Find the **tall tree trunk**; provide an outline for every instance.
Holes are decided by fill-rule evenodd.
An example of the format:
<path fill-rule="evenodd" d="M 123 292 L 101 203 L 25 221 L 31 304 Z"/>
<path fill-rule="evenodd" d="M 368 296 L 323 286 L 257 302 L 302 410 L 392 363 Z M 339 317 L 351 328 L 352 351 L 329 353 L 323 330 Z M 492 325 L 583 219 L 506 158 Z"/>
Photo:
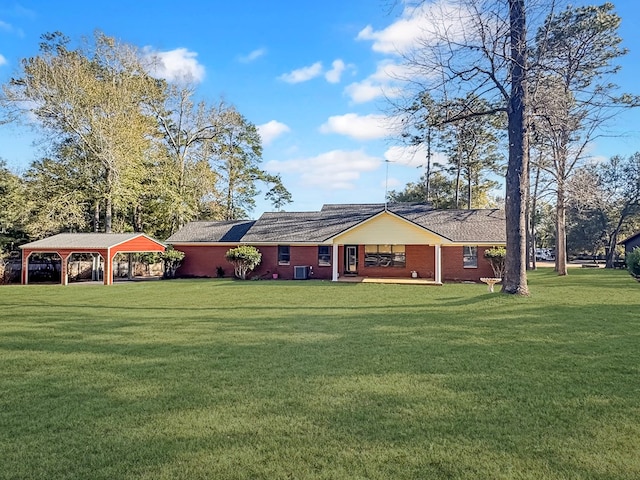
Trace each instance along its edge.
<path fill-rule="evenodd" d="M 618 241 L 618 237 L 623 224 L 626 219 L 627 215 L 626 216 L 627 209 L 625 208 L 619 218 L 615 228 L 609 237 L 608 247 L 608 251 L 606 253 L 606 261 L 605 268 L 614 268 L 615 250 Z"/>
<path fill-rule="evenodd" d="M 467 209 L 469 210 L 471 209 L 472 195 L 472 184 L 471 171 L 468 172 L 467 194 Z"/>
<path fill-rule="evenodd" d="M 100 201 L 96 199 L 94 206 L 93 225 L 93 229 L 95 233 L 99 232 L 100 228 Z"/>
<path fill-rule="evenodd" d="M 559 179 L 557 188 L 556 207 L 556 243 L 556 256 L 555 269 L 558 275 L 567 275 L 566 232 L 566 211 L 565 190 L 564 181 Z"/>
<path fill-rule="evenodd" d="M 113 200 L 114 192 L 114 173 L 113 169 L 109 166 L 107 166 L 106 171 L 106 178 L 105 213 L 105 233 L 112 233 Z"/>
<path fill-rule="evenodd" d="M 541 168 L 538 164 L 535 171 L 534 190 L 532 195 L 530 195 L 530 205 L 528 213 L 529 231 L 529 252 L 531 265 L 531 269 L 535 270 L 537 269 L 536 250 L 537 243 L 536 226 L 536 220 L 537 198 L 538 192 Z"/>
<path fill-rule="evenodd" d="M 506 179 L 506 200 L 505 204 L 506 224 L 506 244 L 505 275 L 501 292 L 522 295 L 528 295 L 526 267 L 526 215 L 525 206 L 528 190 L 528 155 L 525 114 L 526 99 L 526 26 L 524 6 L 524 0 L 509 0 L 510 14 L 511 76 L 511 89 L 508 107 L 508 123 L 509 157 Z"/>
<path fill-rule="evenodd" d="M 105 233 L 112 233 L 112 200 L 111 195 L 107 195 L 106 201 L 105 204 Z"/>

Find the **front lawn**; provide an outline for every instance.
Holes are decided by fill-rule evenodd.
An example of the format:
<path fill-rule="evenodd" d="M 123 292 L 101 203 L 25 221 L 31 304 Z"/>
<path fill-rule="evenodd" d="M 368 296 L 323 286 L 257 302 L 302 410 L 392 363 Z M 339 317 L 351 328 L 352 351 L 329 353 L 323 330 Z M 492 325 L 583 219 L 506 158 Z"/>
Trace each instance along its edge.
<path fill-rule="evenodd" d="M 559 278 L 548 268 L 530 274 L 530 299 L 487 293 L 487 285 L 449 284 L 442 287 L 295 281 L 188 280 L 102 285 L 0 287 L 0 479 L 589 479 L 640 479 L 640 284 L 623 271 L 573 269 L 568 277 Z"/>

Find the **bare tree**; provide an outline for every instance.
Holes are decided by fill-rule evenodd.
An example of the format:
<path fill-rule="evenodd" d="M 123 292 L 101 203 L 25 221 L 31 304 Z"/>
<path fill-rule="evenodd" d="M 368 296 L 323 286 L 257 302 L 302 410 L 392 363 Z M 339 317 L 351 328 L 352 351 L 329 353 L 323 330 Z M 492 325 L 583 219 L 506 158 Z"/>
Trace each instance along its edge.
<path fill-rule="evenodd" d="M 481 98 L 485 100 L 480 108 L 469 105 L 452 114 L 448 113 L 445 122 L 452 122 L 481 115 L 506 114 L 509 147 L 506 177 L 506 200 L 505 204 L 507 251 L 502 292 L 523 295 L 528 295 L 526 271 L 526 202 L 529 183 L 526 110 L 527 102 L 527 44 L 525 0 L 457 0 L 448 2 L 430 3 L 423 1 L 414 2 L 415 14 L 423 15 L 425 20 L 422 38 L 417 47 L 404 56 L 411 71 L 408 93 L 415 98 L 427 91 L 439 101 L 446 101 L 452 98 Z"/>
<path fill-rule="evenodd" d="M 567 275 L 566 236 L 567 183 L 579 165 L 588 157 L 587 147 L 602 131 L 602 127 L 623 108 L 628 108 L 640 105 L 640 98 L 629 95 L 616 95 L 617 86 L 609 80 L 619 69 L 614 60 L 626 54 L 626 50 L 620 47 L 621 40 L 617 32 L 620 22 L 610 2 L 600 6 L 568 7 L 563 11 L 549 14 L 537 34 L 533 58 L 534 66 L 532 73 L 537 78 L 532 111 L 532 123 L 538 140 L 549 154 L 549 160 L 541 165 L 554 179 L 556 198 L 556 270 L 559 275 Z"/>

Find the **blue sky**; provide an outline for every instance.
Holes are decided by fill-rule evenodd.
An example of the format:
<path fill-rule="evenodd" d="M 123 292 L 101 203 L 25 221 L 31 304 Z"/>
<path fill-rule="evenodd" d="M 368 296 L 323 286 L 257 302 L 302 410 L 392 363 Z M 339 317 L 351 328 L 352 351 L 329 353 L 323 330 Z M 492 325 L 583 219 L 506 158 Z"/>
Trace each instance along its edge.
<path fill-rule="evenodd" d="M 401 2 L 391 11 L 392 0 L 250 0 L 216 1 L 115 0 L 107 1 L 3 0 L 0 4 L 0 82 L 4 83 L 15 73 L 21 58 L 36 55 L 41 33 L 59 30 L 75 41 L 98 30 L 164 57 L 167 76 L 189 72 L 198 80 L 198 95 L 204 99 L 216 103 L 222 96 L 259 128 L 264 140 L 263 169 L 280 174 L 295 200 L 286 210 L 317 210 L 324 203 L 384 202 L 385 186 L 396 189 L 419 178 L 424 156 L 407 154 L 387 138 L 384 95 L 394 93 L 388 73 L 398 68 L 397 50 L 415 38 L 418 26 L 404 18 Z M 623 70 L 615 80 L 627 92 L 640 94 L 640 4 L 635 0 L 615 1 L 616 10 L 623 20 L 620 32 L 630 53 L 622 60 Z M 640 151 L 640 110 L 623 114 L 609 128 L 617 137 L 597 139 L 590 150 L 594 156 L 603 157 Z M 23 171 L 40 154 L 33 145 L 34 133 L 21 126 L 0 126 L 0 155 L 15 172 Z M 253 217 L 270 208 L 268 203 L 260 201 Z"/>

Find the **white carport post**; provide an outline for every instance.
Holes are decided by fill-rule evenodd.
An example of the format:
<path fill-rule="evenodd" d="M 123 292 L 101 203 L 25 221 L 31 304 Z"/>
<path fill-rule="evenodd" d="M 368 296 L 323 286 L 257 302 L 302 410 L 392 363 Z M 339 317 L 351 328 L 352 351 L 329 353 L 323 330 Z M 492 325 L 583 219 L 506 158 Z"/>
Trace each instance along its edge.
<path fill-rule="evenodd" d="M 441 245 L 436 243 L 435 248 L 435 282 L 440 283 L 442 283 L 441 264 Z"/>
<path fill-rule="evenodd" d="M 337 242 L 333 244 L 332 255 L 332 281 L 336 282 L 337 280 L 338 282 L 338 255 L 339 251 Z"/>

